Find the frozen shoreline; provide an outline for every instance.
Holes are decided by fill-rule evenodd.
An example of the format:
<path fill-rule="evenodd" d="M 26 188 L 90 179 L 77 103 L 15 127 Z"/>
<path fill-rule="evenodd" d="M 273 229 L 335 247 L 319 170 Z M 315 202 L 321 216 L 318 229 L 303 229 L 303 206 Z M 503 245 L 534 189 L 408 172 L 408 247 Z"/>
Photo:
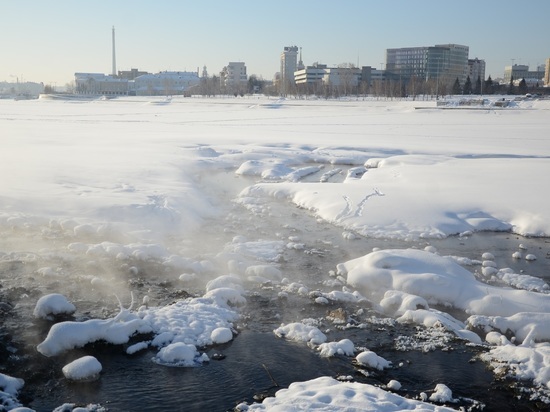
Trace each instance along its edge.
<path fill-rule="evenodd" d="M 477 250 L 470 244 L 494 229 L 514 239 L 512 232 L 547 237 L 550 230 L 544 179 L 550 167 L 550 144 L 547 138 L 549 101 L 520 102 L 528 110 L 470 111 L 415 111 L 413 102 L 364 102 L 288 101 L 275 109 L 247 99 L 173 101 L 163 106 L 119 99 L 93 102 L 1 102 L 0 128 L 7 131 L 0 167 L 3 178 L 0 208 L 0 283 L 8 327 L 12 316 L 28 316 L 41 296 L 55 292 L 66 294 L 77 308 L 76 321 L 94 320 L 89 325 L 106 325 L 117 313 L 113 292 L 120 296 L 128 308 L 130 291 L 138 291 L 138 303 L 157 307 L 167 321 L 178 323 L 178 316 L 167 303 L 195 305 L 196 323 L 163 329 L 162 322 L 150 320 L 155 312 L 145 308 L 117 318 L 118 323 L 146 321 L 163 338 L 158 346 L 161 365 L 169 361 L 185 365 L 195 353 L 176 343 L 201 345 L 225 341 L 232 326 L 203 317 L 205 304 L 229 304 L 236 312 L 248 295 L 240 283 L 275 289 L 284 300 L 295 296 L 305 300 L 312 311 L 325 300 L 342 305 L 365 298 L 375 307 L 400 308 L 390 317 L 407 319 L 433 330 L 435 311 L 424 313 L 433 304 L 453 303 L 445 292 L 451 273 L 440 268 L 461 264 L 489 288 L 468 306 L 451 305 L 478 316 L 476 326 L 499 328 L 499 315 L 512 317 L 518 308 L 538 298 L 538 313 L 522 317 L 535 325 L 531 331 L 512 330 L 522 342 L 510 342 L 490 331 L 496 365 L 502 362 L 505 350 L 532 350 L 533 360 L 545 350 L 547 337 L 535 331 L 546 323 L 548 294 L 548 248 L 543 239 L 523 238 L 505 254 L 482 243 Z M 550 367 L 543 361 L 517 374 L 540 385 L 539 399 L 546 399 L 544 369 Z M 440 242 L 469 252 L 432 267 Z M 381 262 L 387 273 L 378 275 L 366 256 L 374 247 L 389 251 Z M 441 288 L 423 288 L 410 269 L 419 267 L 419 274 L 447 285 Z M 417 249 L 412 265 L 398 266 L 405 257 L 393 244 Z M 356 259 L 354 276 L 337 272 L 337 265 Z M 505 308 L 493 307 L 511 286 L 525 291 L 507 295 Z M 454 287 L 484 291 L 464 276 Z M 30 349 L 44 340 L 47 328 L 26 342 Z M 22 322 L 36 329 L 35 320 L 24 318 Z M 364 250 L 352 245 L 365 240 Z M 324 347 L 329 353 L 339 346 Z M 195 327 L 193 336 L 184 331 Z"/>

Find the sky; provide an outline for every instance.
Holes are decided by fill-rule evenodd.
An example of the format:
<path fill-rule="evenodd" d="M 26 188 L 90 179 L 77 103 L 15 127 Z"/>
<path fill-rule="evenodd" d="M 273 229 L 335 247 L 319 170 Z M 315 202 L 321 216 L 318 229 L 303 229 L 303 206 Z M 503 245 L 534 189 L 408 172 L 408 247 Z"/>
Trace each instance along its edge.
<path fill-rule="evenodd" d="M 463 0 L 459 1 L 423 0 L 345 0 L 259 1 L 255 0 L 165 1 L 154 2 L 139 0 L 96 1 L 58 0 L 49 3 L 42 0 L 0 0 L 0 81 L 33 81 L 56 86 L 62 86 L 73 81 L 75 72 L 95 72 L 109 74 L 112 69 L 112 26 L 116 32 L 116 54 L 117 70 L 137 69 L 152 72 L 165 71 L 200 71 L 206 66 L 209 75 L 217 74 L 231 61 L 245 61 L 248 75 L 254 74 L 270 81 L 280 66 L 280 55 L 285 46 L 301 46 L 304 64 L 321 63 L 331 66 L 346 62 L 379 68 L 384 66 L 386 48 L 427 46 L 452 43 L 470 46 L 469 58 L 485 59 L 487 76 L 502 78 L 505 66 L 513 64 L 529 64 L 532 70 L 550 57 L 550 48 L 546 37 L 547 18 L 550 14 L 550 0 L 527 0 L 520 3 L 509 0 Z"/>

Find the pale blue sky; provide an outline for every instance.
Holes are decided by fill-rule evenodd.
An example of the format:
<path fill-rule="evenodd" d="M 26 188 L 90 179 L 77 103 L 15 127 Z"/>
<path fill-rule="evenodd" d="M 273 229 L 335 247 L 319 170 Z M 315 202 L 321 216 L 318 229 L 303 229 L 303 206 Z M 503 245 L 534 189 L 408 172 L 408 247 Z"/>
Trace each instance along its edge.
<path fill-rule="evenodd" d="M 18 79 L 63 85 L 73 80 L 75 72 L 111 73 L 111 28 L 116 27 L 117 70 L 137 69 L 153 72 L 164 70 L 201 70 L 205 64 L 210 75 L 219 72 L 229 61 L 245 61 L 249 75 L 256 74 L 270 80 L 279 68 L 280 54 L 284 46 L 296 45 L 302 47 L 304 64 L 318 62 L 333 65 L 348 62 L 380 68 L 387 48 L 425 46 L 450 43 L 470 46 L 470 58 L 479 57 L 487 62 L 486 74 L 495 78 L 503 76 L 504 67 L 513 63 L 530 64 L 532 70 L 550 56 L 550 42 L 548 38 L 548 19 L 550 15 L 550 0 L 390 0 L 273 0 L 192 1 L 92 0 L 0 0 L 0 81 L 14 81 Z"/>

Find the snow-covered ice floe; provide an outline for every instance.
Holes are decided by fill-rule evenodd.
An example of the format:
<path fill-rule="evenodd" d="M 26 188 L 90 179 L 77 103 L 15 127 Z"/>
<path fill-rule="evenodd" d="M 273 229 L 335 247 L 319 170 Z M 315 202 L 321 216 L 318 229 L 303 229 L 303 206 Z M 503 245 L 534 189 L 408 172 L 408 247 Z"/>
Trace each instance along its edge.
<path fill-rule="evenodd" d="M 202 298 L 188 298 L 163 307 L 142 307 L 136 312 L 121 307 L 120 313 L 112 319 L 92 319 L 80 322 L 67 321 L 54 324 L 45 339 L 36 348 L 44 356 L 55 356 L 72 349 L 101 340 L 113 344 L 126 344 L 133 335 L 153 333 L 155 337 L 152 341 L 138 342 L 128 347 L 127 353 L 132 354 L 152 346 L 160 348 L 158 355 L 152 359 L 157 363 L 172 366 L 192 366 L 200 364 L 209 358 L 199 354 L 196 347 L 204 347 L 209 345 L 225 343 L 233 339 L 233 323 L 239 316 L 232 306 L 245 304 L 245 300 L 240 291 L 229 287 L 219 287 L 208 291 Z M 227 278 L 224 276 L 222 284 L 227 284 Z"/>
<path fill-rule="evenodd" d="M 272 397 L 264 399 L 262 403 L 249 405 L 242 404 L 236 407 L 240 411 L 279 411 L 292 412 L 316 410 L 330 412 L 346 411 L 351 412 L 359 412 L 372 411 L 389 412 L 409 410 L 428 412 L 444 412 L 456 410 L 445 406 L 435 405 L 417 400 L 408 399 L 396 394 L 371 385 L 353 382 L 342 382 L 330 377 L 322 377 L 304 382 L 296 382 L 290 385 L 288 389 L 281 389 Z M 448 402 L 450 391 L 445 389 L 442 385 L 434 390 L 433 402 Z"/>

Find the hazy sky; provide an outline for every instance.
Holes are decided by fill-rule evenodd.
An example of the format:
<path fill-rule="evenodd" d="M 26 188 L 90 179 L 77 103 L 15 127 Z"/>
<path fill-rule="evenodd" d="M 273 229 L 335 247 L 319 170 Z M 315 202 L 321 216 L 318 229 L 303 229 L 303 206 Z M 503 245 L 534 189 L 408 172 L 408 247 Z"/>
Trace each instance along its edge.
<path fill-rule="evenodd" d="M 135 68 L 151 72 L 167 70 L 194 71 L 206 65 L 209 75 L 216 74 L 230 61 L 245 61 L 249 75 L 256 74 L 270 80 L 279 68 L 280 54 L 284 46 L 301 46 L 305 65 L 317 62 L 332 65 L 348 62 L 380 68 L 387 48 L 426 46 L 453 43 L 470 46 L 470 58 L 477 57 L 486 61 L 486 74 L 495 78 L 503 76 L 504 67 L 513 63 L 529 64 L 532 70 L 550 57 L 550 44 L 548 40 L 548 19 L 550 15 L 550 0 L 328 0 L 217 0 L 201 1 L 175 0 L 171 1 L 113 0 L 0 0 L 0 81 L 33 81 L 60 86 L 73 81 L 75 72 L 111 73 L 111 29 L 115 25 L 116 33 L 117 70 Z"/>

